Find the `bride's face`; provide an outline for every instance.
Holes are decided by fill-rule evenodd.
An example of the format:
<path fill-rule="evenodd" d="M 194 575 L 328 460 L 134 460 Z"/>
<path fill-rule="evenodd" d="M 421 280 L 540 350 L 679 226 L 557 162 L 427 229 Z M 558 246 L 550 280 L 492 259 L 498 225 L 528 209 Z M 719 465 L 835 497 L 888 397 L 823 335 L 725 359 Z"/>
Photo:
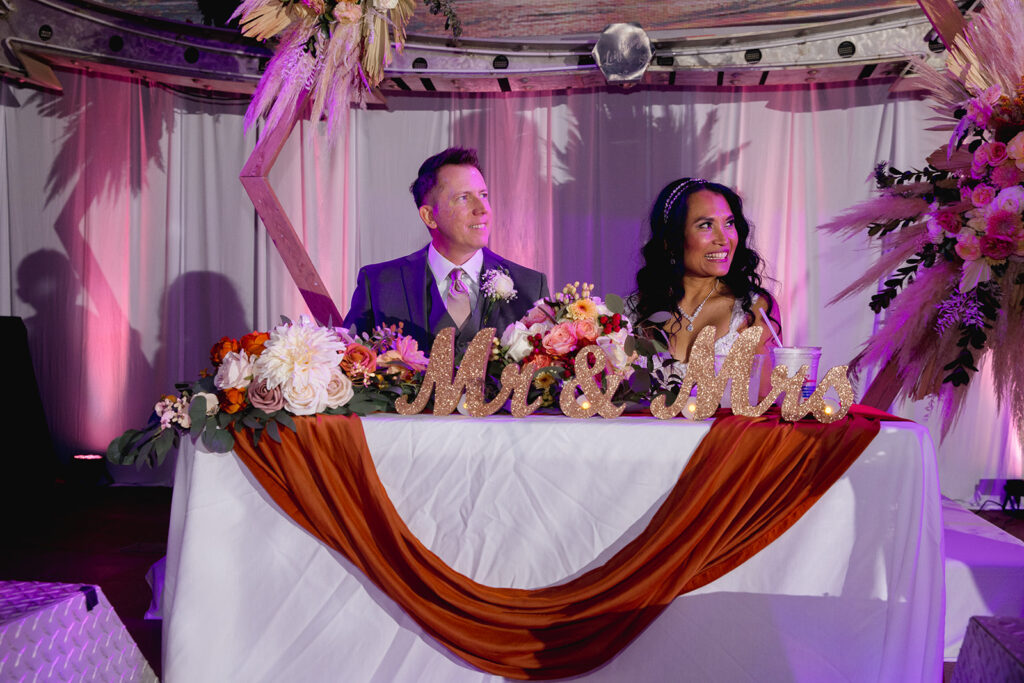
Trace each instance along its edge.
<path fill-rule="evenodd" d="M 736 250 L 738 236 L 734 218 L 728 202 L 724 196 L 707 190 L 700 190 L 688 196 L 687 213 L 684 228 L 684 265 L 687 274 L 698 277 L 723 277 L 728 273 Z"/>

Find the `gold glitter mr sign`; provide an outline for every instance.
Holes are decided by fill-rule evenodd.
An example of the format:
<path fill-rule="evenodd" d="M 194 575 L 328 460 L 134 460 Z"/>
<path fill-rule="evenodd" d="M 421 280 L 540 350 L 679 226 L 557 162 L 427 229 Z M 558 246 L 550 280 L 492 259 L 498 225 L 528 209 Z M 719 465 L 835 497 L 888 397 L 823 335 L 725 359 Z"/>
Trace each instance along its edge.
<path fill-rule="evenodd" d="M 650 406 L 652 414 L 662 420 L 677 416 L 689 401 L 692 388 L 697 387 L 695 419 L 706 419 L 715 413 L 731 380 L 732 410 L 739 415 L 753 417 L 762 415 L 784 393 L 781 411 L 784 420 L 796 421 L 811 413 L 819 422 L 829 423 L 845 417 L 855 400 L 847 374 L 847 365 L 829 369 L 807 401 L 801 402 L 801 392 L 808 369 L 805 364 L 792 377 L 785 366 L 775 366 L 771 375 L 771 390 L 756 406 L 749 403 L 749 386 L 755 355 L 761 336 L 760 328 L 750 328 L 741 333 L 724 361 L 721 372 L 716 375 L 714 347 L 715 327 L 707 326 L 699 332 L 692 349 L 690 361 L 676 400 L 669 404 L 665 395 L 655 397 Z M 490 416 L 510 400 L 513 417 L 524 417 L 539 408 L 540 399 L 526 403 L 535 368 L 531 363 L 521 368 L 511 364 L 503 369 L 497 395 L 489 402 L 484 393 L 486 368 L 495 332 L 493 328 L 482 329 L 472 340 L 457 371 L 454 366 L 454 328 L 446 328 L 436 336 L 420 391 L 412 402 L 404 395 L 396 401 L 396 412 L 406 415 L 419 413 L 434 395 L 434 415 L 447 415 L 454 411 L 465 394 L 465 410 L 474 417 Z M 583 418 L 598 414 L 609 419 L 619 416 L 624 408 L 614 406 L 611 399 L 623 379 L 621 371 L 607 374 L 604 390 L 596 378 L 606 367 L 605 355 L 598 346 L 589 346 L 578 351 L 575 361 L 575 377 L 564 384 L 560 399 L 561 410 L 566 416 Z M 838 409 L 832 409 L 824 395 L 831 387 L 840 399 Z"/>

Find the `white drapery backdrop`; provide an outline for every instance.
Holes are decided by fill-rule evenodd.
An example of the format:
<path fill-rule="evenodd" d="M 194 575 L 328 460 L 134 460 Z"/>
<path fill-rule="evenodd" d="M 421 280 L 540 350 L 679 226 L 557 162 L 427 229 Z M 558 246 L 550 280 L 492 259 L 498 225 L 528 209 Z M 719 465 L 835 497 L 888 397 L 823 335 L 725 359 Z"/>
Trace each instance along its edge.
<path fill-rule="evenodd" d="M 573 280 L 595 282 L 598 292 L 630 293 L 650 203 L 663 185 L 679 176 L 702 176 L 738 188 L 782 310 L 786 341 L 823 346 L 822 369 L 850 361 L 877 323 L 864 294 L 831 307 L 825 304 L 869 265 L 876 254 L 866 240 L 839 242 L 814 228 L 871 192 L 867 178 L 878 161 L 916 167 L 944 140 L 927 129 L 928 107 L 918 99 L 890 94 L 885 84 L 847 87 L 530 94 L 452 94 L 389 96 L 387 109 L 353 110 L 346 139 L 331 148 L 305 123 L 296 128 L 270 177 L 340 310 L 346 311 L 358 266 L 407 254 L 428 241 L 407 189 L 422 159 L 452 144 L 479 149 L 496 213 L 491 247 L 509 258 L 547 273 L 554 288 Z M 223 335 L 236 336 L 306 312 L 305 306 L 236 177 L 257 137 L 242 132 L 243 101 L 210 99 L 137 81 L 66 72 L 63 96 L 0 85 L 0 314 L 24 317 L 48 421 L 61 455 L 103 451 L 111 438 L 130 426 L 142 426 L 158 396 L 207 367 L 208 347 Z M 974 500 L 979 480 L 1022 476 L 1021 446 L 1004 411 L 998 410 L 984 369 L 959 424 L 938 448 L 942 490 L 956 499 Z M 938 426 L 924 402 L 894 409 L 929 425 L 938 442 Z M 164 473 L 118 471 L 121 481 L 159 481 Z"/>

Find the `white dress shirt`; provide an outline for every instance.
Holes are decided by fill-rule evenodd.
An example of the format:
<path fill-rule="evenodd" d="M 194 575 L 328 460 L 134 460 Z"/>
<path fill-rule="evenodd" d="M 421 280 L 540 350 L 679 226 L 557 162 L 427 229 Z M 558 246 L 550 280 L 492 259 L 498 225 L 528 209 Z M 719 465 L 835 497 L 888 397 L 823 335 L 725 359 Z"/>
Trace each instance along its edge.
<path fill-rule="evenodd" d="M 468 289 L 470 306 L 470 310 L 475 310 L 479 298 L 480 286 L 479 280 L 483 262 L 483 255 L 482 250 L 478 250 L 470 259 L 460 266 L 451 262 L 437 251 L 432 243 L 428 248 L 427 259 L 428 265 L 434 278 L 436 287 L 447 304 L 447 297 L 450 280 L 450 273 L 453 268 L 461 268 L 464 272 L 461 279 Z"/>

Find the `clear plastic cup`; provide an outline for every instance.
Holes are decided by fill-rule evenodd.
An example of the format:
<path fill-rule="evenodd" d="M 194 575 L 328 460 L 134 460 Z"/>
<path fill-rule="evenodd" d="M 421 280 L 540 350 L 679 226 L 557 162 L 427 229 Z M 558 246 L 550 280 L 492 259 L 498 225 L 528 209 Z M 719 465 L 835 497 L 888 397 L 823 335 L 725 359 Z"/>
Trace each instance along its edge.
<path fill-rule="evenodd" d="M 785 366 L 790 377 L 796 374 L 803 365 L 808 365 L 808 371 L 802 388 L 801 399 L 806 400 L 816 390 L 818 367 L 822 349 L 818 347 L 802 346 L 804 347 L 775 347 L 771 349 L 773 368 L 780 365 Z"/>

